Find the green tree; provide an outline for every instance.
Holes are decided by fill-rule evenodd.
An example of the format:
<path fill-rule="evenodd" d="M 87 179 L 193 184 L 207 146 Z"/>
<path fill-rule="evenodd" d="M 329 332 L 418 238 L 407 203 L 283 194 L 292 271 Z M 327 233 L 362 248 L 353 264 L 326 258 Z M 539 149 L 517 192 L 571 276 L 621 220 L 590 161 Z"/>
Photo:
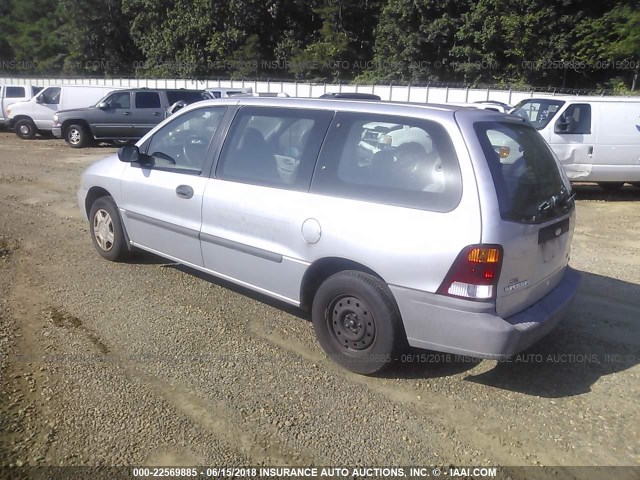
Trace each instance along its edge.
<path fill-rule="evenodd" d="M 24 70 L 16 72 L 22 74 L 49 74 L 58 73 L 62 68 L 62 62 L 67 53 L 66 45 L 61 40 L 57 32 L 61 22 L 55 14 L 59 0 L 11 0 L 8 6 L 8 16 L 3 18 L 3 28 L 4 38 L 9 47 L 4 46 L 5 52 L 11 54 L 18 65 L 24 66 Z"/>
<path fill-rule="evenodd" d="M 602 74 L 611 81 L 611 76 L 618 76 L 630 84 L 632 92 L 636 88 L 640 64 L 640 6 L 637 1 L 617 5 L 600 17 L 583 19 L 576 27 L 576 36 L 575 51 L 579 59 L 591 68 Z"/>
<path fill-rule="evenodd" d="M 127 16 L 122 13 L 122 0 L 104 0 L 97 2 L 90 0 L 60 0 L 58 7 L 58 15 L 66 20 L 59 29 L 60 38 L 68 47 L 69 53 L 64 62 L 64 72 L 72 74 L 80 73 L 104 75 L 129 74 L 134 70 L 134 63 L 141 60 L 141 53 L 135 45 L 129 33 L 130 25 Z M 73 16 L 67 13 L 73 11 Z"/>
<path fill-rule="evenodd" d="M 456 31 L 461 27 L 461 14 L 469 8 L 471 0 L 388 0 L 382 11 L 375 38 L 374 76 L 381 81 L 400 79 L 406 81 L 447 80 L 452 69 L 449 64 L 450 57 L 449 53 L 456 40 Z"/>

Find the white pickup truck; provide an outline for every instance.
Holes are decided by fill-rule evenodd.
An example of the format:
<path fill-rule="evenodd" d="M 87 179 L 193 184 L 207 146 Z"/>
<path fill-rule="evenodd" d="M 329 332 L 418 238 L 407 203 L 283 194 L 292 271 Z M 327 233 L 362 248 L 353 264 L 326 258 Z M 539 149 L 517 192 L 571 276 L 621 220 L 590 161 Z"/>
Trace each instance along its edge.
<path fill-rule="evenodd" d="M 43 88 L 32 85 L 0 85 L 0 127 L 8 125 L 8 116 L 7 107 L 15 103 L 29 100 Z"/>

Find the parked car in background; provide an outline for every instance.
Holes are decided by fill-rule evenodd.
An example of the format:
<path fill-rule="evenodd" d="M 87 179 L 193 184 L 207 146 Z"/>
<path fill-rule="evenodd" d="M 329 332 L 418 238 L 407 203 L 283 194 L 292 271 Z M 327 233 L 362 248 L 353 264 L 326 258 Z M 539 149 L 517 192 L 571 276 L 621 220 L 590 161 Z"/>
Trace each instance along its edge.
<path fill-rule="evenodd" d="M 28 84 L 26 85 L 0 85 L 0 127 L 8 126 L 9 122 L 8 114 L 7 110 L 10 105 L 20 102 L 28 101 L 43 88 Z"/>
<path fill-rule="evenodd" d="M 503 102 L 492 100 L 487 100 L 483 101 L 477 101 L 472 104 L 478 108 L 483 108 L 488 110 L 492 110 L 501 113 L 508 113 L 513 107 Z"/>
<path fill-rule="evenodd" d="M 85 108 L 58 111 L 53 117 L 53 134 L 59 138 L 64 138 L 68 145 L 74 148 L 82 148 L 97 140 L 112 141 L 120 143 L 137 140 L 172 113 L 179 104 L 185 105 L 211 98 L 205 91 L 180 89 L 151 89 L 143 88 L 122 90 L 111 93 L 99 101 L 93 106 Z"/>
<path fill-rule="evenodd" d="M 50 135 L 53 127 L 53 116 L 58 110 L 90 106 L 106 94 L 116 89 L 118 87 L 62 85 L 46 87 L 28 101 L 15 103 L 7 108 L 9 119 L 9 126 L 15 129 L 16 135 L 24 139 L 32 139 L 37 134 Z"/>
<path fill-rule="evenodd" d="M 254 90 L 250 87 L 242 88 L 216 87 L 218 88 L 208 88 L 204 90 L 214 98 L 226 98 L 232 96 L 246 94 L 252 94 Z"/>
<path fill-rule="evenodd" d="M 626 181 L 640 187 L 640 98 L 618 97 L 564 97 L 554 96 L 527 99 L 522 101 L 514 107 L 511 113 L 526 119 L 545 139 L 558 157 L 571 181 L 597 182 L 603 190 L 618 190 Z"/>
<path fill-rule="evenodd" d="M 309 311 L 320 344 L 330 358 L 356 373 L 371 374 L 385 367 L 407 346 L 484 358 L 502 358 L 523 350 L 549 332 L 561 320 L 577 290 L 580 276 L 567 265 L 575 220 L 575 207 L 569 182 L 547 144 L 525 120 L 509 115 L 469 108 L 342 100 L 237 98 L 202 102 L 185 108 L 155 128 L 138 142 L 90 166 L 83 174 L 78 199 L 97 253 L 112 261 L 126 260 L 133 247 L 143 249 Z M 499 133 L 518 145 L 519 159 L 506 164 L 493 143 Z M 378 137 L 401 131 L 388 142 Z M 363 140 L 376 148 L 363 148 Z"/>
<path fill-rule="evenodd" d="M 374 94 L 355 92 L 330 92 L 322 95 L 318 98 L 327 99 L 336 99 L 359 100 L 381 100 L 380 96 Z"/>

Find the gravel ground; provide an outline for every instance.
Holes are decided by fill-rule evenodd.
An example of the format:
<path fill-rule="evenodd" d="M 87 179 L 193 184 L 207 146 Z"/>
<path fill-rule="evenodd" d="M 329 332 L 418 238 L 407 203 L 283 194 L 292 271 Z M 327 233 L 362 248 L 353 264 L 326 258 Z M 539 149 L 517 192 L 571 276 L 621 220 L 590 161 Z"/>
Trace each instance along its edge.
<path fill-rule="evenodd" d="M 315 342 L 312 327 L 304 315 L 252 293 L 145 254 L 126 264 L 107 263 L 95 253 L 74 198 L 81 171 L 91 162 L 115 150 L 107 146 L 72 151 L 60 140 L 21 141 L 10 132 L 0 132 L 0 431 L 0 465 L 435 465 L 639 465 L 640 327 L 640 190 L 629 186 L 615 194 L 603 194 L 594 186 L 578 186 L 578 218 L 570 264 L 584 273 L 580 292 L 566 320 L 551 334 L 512 362 L 459 361 L 431 352 L 418 352 L 380 377 L 370 378 L 350 374 L 329 361 Z"/>

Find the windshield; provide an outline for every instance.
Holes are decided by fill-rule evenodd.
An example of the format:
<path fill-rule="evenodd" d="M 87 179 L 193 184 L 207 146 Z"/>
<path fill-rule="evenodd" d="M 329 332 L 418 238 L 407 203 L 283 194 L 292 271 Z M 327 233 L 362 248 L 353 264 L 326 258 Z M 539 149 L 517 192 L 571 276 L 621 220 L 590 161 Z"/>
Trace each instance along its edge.
<path fill-rule="evenodd" d="M 511 112 L 511 113 L 528 120 L 535 129 L 539 130 L 545 127 L 553 118 L 565 102 L 564 101 L 549 99 L 528 99 L 522 101 L 515 106 Z"/>
<path fill-rule="evenodd" d="M 475 129 L 485 154 L 492 175 L 498 198 L 501 216 L 505 220 L 527 223 L 539 223 L 568 212 L 571 207 L 569 186 L 565 184 L 560 168 L 548 146 L 539 134 L 528 125 L 505 122 L 481 122 L 475 124 Z"/>

